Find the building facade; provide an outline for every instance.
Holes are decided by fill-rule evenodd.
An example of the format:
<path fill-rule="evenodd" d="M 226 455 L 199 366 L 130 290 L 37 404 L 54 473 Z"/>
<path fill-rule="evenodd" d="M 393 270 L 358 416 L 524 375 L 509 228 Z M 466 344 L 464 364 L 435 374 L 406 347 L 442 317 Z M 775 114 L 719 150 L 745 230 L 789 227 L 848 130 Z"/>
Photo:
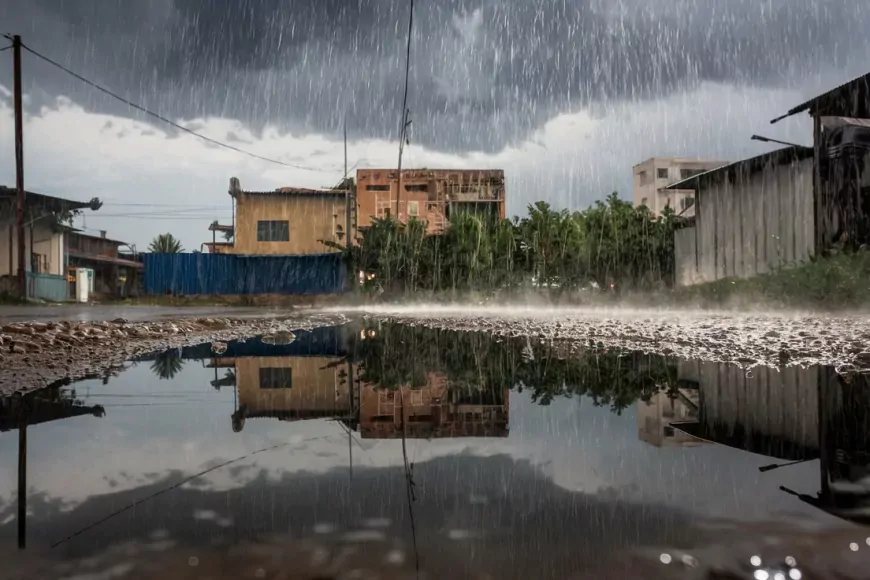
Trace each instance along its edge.
<path fill-rule="evenodd" d="M 399 195 L 399 175 L 397 169 L 359 169 L 357 176 L 358 226 L 363 227 L 369 226 L 376 217 L 382 219 L 390 215 L 404 222 L 413 218 L 428 222 L 428 233 L 443 233 L 452 214 L 462 211 L 471 211 L 494 216 L 502 219 L 506 218 L 506 195 L 504 170 L 415 169 L 402 171 L 401 195 Z M 397 195 L 399 199 L 398 217 L 396 215 Z"/>
<path fill-rule="evenodd" d="M 306 255 L 327 253 L 337 251 L 325 245 L 321 241 L 345 242 L 347 197 L 344 192 L 329 190 L 319 190 L 296 188 L 282 188 L 271 191 L 243 191 L 235 177 L 231 182 L 230 192 L 235 204 L 234 238 L 231 247 L 223 247 L 221 253 L 230 253 L 240 255 Z"/>
<path fill-rule="evenodd" d="M 71 228 L 61 223 L 63 216 L 91 207 L 90 202 L 80 202 L 27 191 L 25 199 L 25 265 L 28 298 L 52 301 L 63 301 L 67 299 L 67 284 L 66 269 L 68 264 L 67 245 Z M 17 293 L 18 249 L 16 189 L 0 186 L 0 292 Z"/>
<path fill-rule="evenodd" d="M 667 189 L 670 185 L 716 168 L 724 166 L 727 162 L 711 160 L 702 160 L 683 158 L 660 158 L 656 157 L 647 160 L 633 167 L 633 202 L 635 206 L 646 205 L 654 215 L 660 215 L 668 205 L 678 214 L 687 217 L 693 215 L 693 191 Z"/>
<path fill-rule="evenodd" d="M 99 236 L 91 235 L 75 230 L 68 233 L 68 268 L 70 275 L 70 284 L 76 280 L 71 271 L 78 268 L 88 268 L 94 271 L 94 285 L 93 292 L 99 295 L 118 297 L 124 297 L 137 295 L 144 263 L 123 257 L 119 253 L 121 247 L 130 247 L 126 242 L 107 238 L 105 231 L 101 231 Z"/>

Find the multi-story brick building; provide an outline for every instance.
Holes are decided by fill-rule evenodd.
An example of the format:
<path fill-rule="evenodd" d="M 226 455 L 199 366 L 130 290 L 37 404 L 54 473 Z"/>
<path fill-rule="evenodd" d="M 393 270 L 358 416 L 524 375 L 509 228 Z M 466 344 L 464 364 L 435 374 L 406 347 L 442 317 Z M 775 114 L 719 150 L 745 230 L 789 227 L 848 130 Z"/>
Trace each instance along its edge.
<path fill-rule="evenodd" d="M 399 196 L 399 175 L 397 169 L 359 169 L 357 175 L 358 227 L 365 227 L 371 224 L 374 218 L 384 218 L 389 214 L 403 222 L 413 217 L 428 222 L 428 232 L 439 233 L 444 230 L 452 214 L 461 211 L 471 211 L 484 213 L 502 218 L 506 218 L 506 196 L 504 170 L 418 169 L 402 170 L 401 191 Z M 396 211 L 397 194 L 399 198 L 398 217 Z"/>

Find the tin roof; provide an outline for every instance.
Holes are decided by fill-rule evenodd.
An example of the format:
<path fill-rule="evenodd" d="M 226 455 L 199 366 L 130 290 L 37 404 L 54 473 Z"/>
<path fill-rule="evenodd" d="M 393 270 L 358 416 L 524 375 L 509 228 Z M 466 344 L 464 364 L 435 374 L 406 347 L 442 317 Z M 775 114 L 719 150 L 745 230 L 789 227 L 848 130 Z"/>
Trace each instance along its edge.
<path fill-rule="evenodd" d="M 794 107 L 785 114 L 769 121 L 773 124 L 796 114 L 806 111 L 815 117 L 820 114 L 853 117 L 861 117 L 870 115 L 870 73 L 867 73 Z"/>
<path fill-rule="evenodd" d="M 50 211 L 68 211 L 82 209 L 86 209 L 90 207 L 90 202 L 84 202 L 78 201 L 26 191 L 26 204 L 30 206 L 40 206 L 45 208 Z M 0 186 L 0 200 L 5 199 L 15 199 L 17 195 L 16 188 L 5 186 Z"/>
<path fill-rule="evenodd" d="M 666 186 L 664 189 L 697 189 L 700 184 L 713 178 L 718 178 L 733 174 L 739 170 L 745 170 L 751 173 L 761 170 L 767 163 L 771 162 L 777 165 L 787 162 L 803 160 L 813 156 L 813 149 L 809 147 L 786 147 L 753 157 L 738 161 L 691 177 Z"/>

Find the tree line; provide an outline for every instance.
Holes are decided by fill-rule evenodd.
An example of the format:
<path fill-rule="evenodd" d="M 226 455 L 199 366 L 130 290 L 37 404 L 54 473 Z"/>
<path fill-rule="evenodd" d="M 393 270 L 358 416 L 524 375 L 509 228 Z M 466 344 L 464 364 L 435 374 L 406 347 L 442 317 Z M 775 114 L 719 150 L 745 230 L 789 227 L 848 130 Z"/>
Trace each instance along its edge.
<path fill-rule="evenodd" d="M 507 220 L 469 211 L 454 213 L 444 234 L 428 234 L 425 222 L 413 218 L 405 224 L 391 217 L 375 219 L 369 227 L 361 229 L 356 244 L 349 249 L 340 244 L 324 241 L 327 246 L 345 251 L 352 271 L 368 274 L 364 285 L 393 293 L 425 291 L 489 291 L 536 287 L 556 288 L 560 291 L 592 287 L 607 288 L 611 283 L 621 288 L 650 289 L 672 285 L 674 274 L 673 236 L 675 214 L 668 207 L 662 216 L 654 216 L 646 206 L 635 207 L 629 202 L 620 200 L 615 192 L 583 211 L 556 210 L 543 201 L 529 205 L 526 216 Z"/>
<path fill-rule="evenodd" d="M 355 340 L 350 358 L 357 364 L 359 380 L 386 389 L 402 387 L 421 388 L 427 384 L 429 372 L 444 373 L 452 389 L 464 393 L 471 398 L 487 394 L 495 396 L 507 389 L 518 391 L 530 390 L 532 400 L 541 405 L 549 405 L 555 398 L 588 396 L 596 406 L 607 406 L 618 414 L 638 400 L 648 401 L 657 392 L 675 393 L 678 383 L 676 361 L 669 358 L 591 344 L 580 354 L 563 351 L 558 343 L 534 340 L 524 337 L 495 337 L 485 332 L 460 332 L 382 321 L 369 327 L 363 339 Z"/>

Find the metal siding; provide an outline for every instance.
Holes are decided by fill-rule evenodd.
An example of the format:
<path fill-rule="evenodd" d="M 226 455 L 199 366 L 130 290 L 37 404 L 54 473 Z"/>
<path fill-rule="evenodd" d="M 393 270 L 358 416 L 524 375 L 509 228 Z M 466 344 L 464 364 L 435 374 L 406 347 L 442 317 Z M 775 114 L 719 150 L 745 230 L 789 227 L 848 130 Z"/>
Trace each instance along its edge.
<path fill-rule="evenodd" d="M 300 256 L 255 256 L 249 257 L 225 254 L 148 254 L 144 255 L 145 271 L 145 291 L 149 294 L 210 295 L 289 294 L 328 294 L 341 292 L 345 289 L 347 277 L 346 267 L 341 254 L 304 255 Z"/>
<path fill-rule="evenodd" d="M 33 273 L 28 271 L 26 272 L 27 284 L 27 299 L 34 299 L 43 300 L 51 302 L 67 302 L 69 293 L 67 277 L 58 275 Z"/>
<path fill-rule="evenodd" d="M 696 246 L 695 227 L 687 227 L 674 231 L 674 238 L 675 268 L 676 286 L 686 286 L 694 284 L 698 276 L 696 268 Z"/>

